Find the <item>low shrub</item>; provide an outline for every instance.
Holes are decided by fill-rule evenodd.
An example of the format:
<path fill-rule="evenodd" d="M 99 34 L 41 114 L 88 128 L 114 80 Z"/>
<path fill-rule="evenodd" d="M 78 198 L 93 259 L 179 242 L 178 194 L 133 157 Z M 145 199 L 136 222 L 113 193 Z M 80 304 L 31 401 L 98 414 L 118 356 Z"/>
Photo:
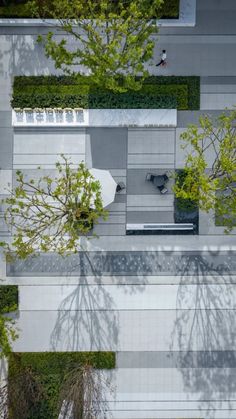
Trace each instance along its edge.
<path fill-rule="evenodd" d="M 175 197 L 175 208 L 180 212 L 189 212 L 187 213 L 193 212 L 198 210 L 198 206 L 196 201 L 193 201 L 189 199 L 179 198 L 181 197 Z M 183 185 L 186 175 L 186 170 L 184 169 L 180 169 L 182 170 L 178 170 L 176 176 L 176 183 L 177 181 L 180 187 Z"/>
<path fill-rule="evenodd" d="M 7 17 L 14 18 L 33 18 L 30 8 L 27 4 L 27 0 L 23 1 L 25 2 L 21 1 L 19 5 L 16 1 L 9 2 L 10 4 L 6 6 L 5 5 L 0 7 L 0 17 L 7 18 Z M 168 0 L 163 3 L 159 12 L 158 11 L 158 16 L 160 15 L 163 19 L 168 18 L 178 18 L 179 12 L 179 0 Z M 49 17 L 51 16 L 45 16 L 45 14 L 42 6 L 40 15 L 43 17 Z M 39 5 L 40 7 L 40 3 L 38 0 Z"/>
<path fill-rule="evenodd" d="M 199 110 L 200 108 L 200 77 L 198 76 L 150 76 L 145 79 L 144 84 L 148 84 L 155 85 L 155 84 L 162 85 L 187 85 L 188 87 L 188 105 L 187 109 L 190 110 Z"/>
<path fill-rule="evenodd" d="M 179 4 L 180 0 L 167 0 L 165 1 L 164 1 L 162 6 L 161 7 L 161 15 L 162 19 L 166 19 L 178 18 L 179 16 Z"/>
<path fill-rule="evenodd" d="M 19 76 L 14 78 L 12 106 L 21 108 L 26 107 L 63 107 L 104 108 L 164 108 L 176 108 L 182 110 L 190 110 L 199 109 L 200 103 L 200 81 L 199 77 L 193 76 L 188 77 L 172 76 L 151 76 L 146 79 L 141 89 L 137 92 L 132 91 L 124 93 L 114 93 L 97 87 L 89 76 L 82 76 L 77 76 Z"/>
<path fill-rule="evenodd" d="M 147 95 L 136 93 L 125 93 L 121 95 L 104 94 L 74 95 L 51 95 L 47 94 L 43 95 L 31 95 L 23 94 L 14 96 L 14 97 L 11 103 L 13 108 L 20 108 L 29 107 L 33 108 L 40 107 L 59 107 L 64 108 L 68 107 L 75 108 L 75 107 L 97 109 L 116 109 L 121 108 L 125 109 L 132 108 L 156 108 L 154 109 L 163 108 L 172 109 L 177 107 L 176 99 L 171 95 Z"/>
<path fill-rule="evenodd" d="M 18 286 L 12 285 L 0 285 L 0 314 L 3 314 L 17 310 L 18 306 Z"/>
<path fill-rule="evenodd" d="M 83 364 L 88 363 L 98 369 L 112 369 L 116 367 L 115 352 L 54 352 L 52 353 L 12 353 L 9 357 L 9 381 L 14 380 L 14 377 L 23 376 L 24 371 L 31 371 L 31 374 L 41 391 L 42 395 L 38 401 L 30 406 L 30 415 L 26 419 L 44 419 L 48 418 L 53 419 L 58 419 L 58 397 L 61 384 L 64 380 L 65 374 L 79 364 Z M 17 400 L 14 401 L 14 395 L 10 391 L 9 396 L 9 406 L 14 418 L 14 402 L 17 403 Z"/>

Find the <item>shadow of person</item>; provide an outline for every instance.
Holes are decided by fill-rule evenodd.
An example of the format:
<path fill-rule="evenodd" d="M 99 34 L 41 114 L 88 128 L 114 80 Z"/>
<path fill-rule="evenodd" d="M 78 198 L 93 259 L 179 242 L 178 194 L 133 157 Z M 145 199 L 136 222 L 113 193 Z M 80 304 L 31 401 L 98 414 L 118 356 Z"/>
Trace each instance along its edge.
<path fill-rule="evenodd" d="M 210 262 L 202 255 L 191 255 L 185 259 L 185 266 L 178 272 L 180 279 L 176 302 L 176 316 L 171 337 L 170 351 L 172 357 L 179 355 L 175 359 L 175 364 L 182 377 L 185 392 L 191 397 L 197 398 L 199 409 L 207 411 L 207 417 L 214 417 L 215 409 L 221 408 L 231 409 L 231 399 L 236 391 L 236 383 L 234 371 L 236 364 L 236 355 L 235 349 L 236 331 L 235 327 L 236 319 L 236 289 L 230 272 L 232 268 L 227 262 L 227 256 L 223 264 L 217 254 L 214 263 Z"/>

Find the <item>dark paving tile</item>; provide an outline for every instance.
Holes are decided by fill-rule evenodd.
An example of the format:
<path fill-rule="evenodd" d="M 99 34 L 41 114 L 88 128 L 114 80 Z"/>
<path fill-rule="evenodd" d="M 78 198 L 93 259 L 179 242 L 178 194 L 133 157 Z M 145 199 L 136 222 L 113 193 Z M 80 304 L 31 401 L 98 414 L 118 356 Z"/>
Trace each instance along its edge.
<path fill-rule="evenodd" d="M 158 175 L 161 175 L 167 172 L 168 169 L 128 169 L 127 172 L 127 194 L 130 195 L 154 194 L 156 194 L 156 187 L 150 181 L 146 181 L 145 179 L 148 172 L 154 173 Z M 167 187 L 170 194 L 171 192 L 172 186 L 174 181 L 170 179 L 167 185 Z"/>
<path fill-rule="evenodd" d="M 236 351 L 227 350 L 225 351 L 160 351 L 156 352 L 152 351 L 145 351 L 141 352 L 137 351 L 117 352 L 117 367 L 120 368 L 236 368 Z"/>
<path fill-rule="evenodd" d="M 12 112 L 10 111 L 0 111 L 0 127 L 11 127 L 12 125 Z"/>
<path fill-rule="evenodd" d="M 0 169 L 12 169 L 13 164 L 13 160 L 12 153 L 2 152 L 1 151 L 1 144 L 0 147 Z"/>
<path fill-rule="evenodd" d="M 221 110 L 203 110 L 201 111 L 178 111 L 177 120 L 177 128 L 185 128 L 190 124 L 195 124 L 199 126 L 199 117 L 203 115 L 208 115 L 214 119 L 221 115 L 223 111 Z"/>
<path fill-rule="evenodd" d="M 139 223 L 174 223 L 174 211 L 128 211 L 127 214 L 127 223 L 132 223 L 130 224 Z"/>
<path fill-rule="evenodd" d="M 93 167 L 104 169 L 126 169 L 127 165 L 127 140 L 128 130 L 125 128 L 88 128 L 87 132 L 90 136 L 91 145 L 92 163 Z"/>

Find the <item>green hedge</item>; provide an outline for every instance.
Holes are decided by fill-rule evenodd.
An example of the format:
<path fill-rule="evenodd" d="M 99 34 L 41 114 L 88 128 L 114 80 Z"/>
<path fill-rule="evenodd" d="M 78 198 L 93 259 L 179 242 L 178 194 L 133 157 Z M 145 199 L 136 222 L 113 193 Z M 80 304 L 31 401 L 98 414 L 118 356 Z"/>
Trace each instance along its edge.
<path fill-rule="evenodd" d="M 78 363 L 84 364 L 87 363 L 91 364 L 94 368 L 101 369 L 113 369 L 116 365 L 115 352 L 104 352 L 99 352 L 38 352 L 34 352 L 15 353 L 11 355 L 10 363 L 14 363 L 15 358 L 19 362 L 22 367 L 30 366 L 36 373 L 41 374 L 60 374 L 65 371 L 65 367 L 69 368 L 75 364 Z"/>
<path fill-rule="evenodd" d="M 17 310 L 18 306 L 18 286 L 12 285 L 0 285 L 0 314 L 2 314 L 10 312 Z"/>
<path fill-rule="evenodd" d="M 168 18 L 166 19 L 174 18 L 178 18 L 179 16 L 179 1 L 181 0 L 165 0 L 161 8 L 161 13 L 162 19 Z"/>
<path fill-rule="evenodd" d="M 28 107 L 59 107 L 63 108 L 70 107 L 78 107 L 94 109 L 115 109 L 120 108 L 124 109 L 133 108 L 154 108 L 156 109 L 161 108 L 163 109 L 168 108 L 173 109 L 177 106 L 175 98 L 173 96 L 161 95 L 158 96 L 154 95 L 140 95 L 142 94 L 124 94 L 120 98 L 113 95 L 106 94 L 96 95 L 52 95 L 37 95 L 33 96 L 27 95 L 23 95 L 16 97 L 12 100 L 12 106 L 21 108 Z"/>
<path fill-rule="evenodd" d="M 160 85 L 186 85 L 188 88 L 188 110 L 199 110 L 200 108 L 200 77 L 198 76 L 151 76 L 147 78 L 146 78 L 144 82 L 144 86 L 145 84 Z"/>
<path fill-rule="evenodd" d="M 189 199 L 185 199 L 180 197 L 175 197 L 175 208 L 179 211 L 192 212 L 197 210 L 198 208 L 198 206 L 196 202 Z M 177 171 L 176 176 L 176 183 L 177 181 L 180 187 L 183 185 L 186 175 L 187 174 L 185 169 L 181 169 Z"/>
<path fill-rule="evenodd" d="M 144 85 L 140 92 L 133 92 L 120 94 L 116 94 L 96 89 L 92 89 L 93 93 L 89 94 L 89 85 L 58 85 L 44 85 L 38 86 L 28 85 L 24 86 L 25 104 L 27 100 L 27 95 L 30 96 L 28 103 L 32 100 L 35 107 L 34 101 L 39 95 L 45 103 L 45 100 L 48 107 L 54 105 L 60 106 L 61 100 L 65 106 L 68 106 L 67 100 L 68 100 L 77 106 L 95 108 L 119 108 L 117 107 L 127 108 L 131 107 L 131 104 L 136 107 L 156 107 L 156 103 L 165 105 L 168 104 L 168 107 L 177 105 L 177 109 L 186 109 L 188 106 L 188 85 L 157 85 Z M 22 87 L 16 87 L 14 90 L 14 96 L 21 97 L 21 91 Z M 19 101 L 14 101 L 13 103 L 15 107 L 19 104 Z M 173 97 L 172 103 L 169 103 L 169 99 Z M 40 106 L 39 99 L 37 99 L 38 106 Z"/>
<path fill-rule="evenodd" d="M 7 17 L 14 18 L 30 18 L 32 17 L 30 13 L 29 7 L 25 4 L 14 4 L 14 1 L 12 1 L 12 4 L 7 6 L 1 6 L 0 9 L 0 17 L 7 18 Z M 162 6 L 161 9 L 160 13 L 163 19 L 168 18 L 178 18 L 179 14 L 179 0 L 165 0 L 165 1 Z M 25 0 L 26 4 L 27 0 Z"/>
<path fill-rule="evenodd" d="M 89 363 L 98 369 L 113 369 L 116 365 L 115 352 L 61 352 L 63 353 L 54 352 L 52 353 L 12 353 L 9 357 L 9 380 L 14 379 L 26 367 L 33 371 L 33 374 L 41 386 L 45 395 L 36 405 L 31 407 L 31 414 L 26 419 L 58 419 L 58 400 L 59 390 L 65 375 L 74 365 L 79 364 Z M 14 411 L 11 406 L 11 399 L 9 401 L 10 411 Z M 14 418 L 14 413 L 10 417 Z"/>
<path fill-rule="evenodd" d="M 199 77 L 153 76 L 146 79 L 144 84 L 140 91 L 136 92 L 132 91 L 124 93 L 113 93 L 106 90 L 102 90 L 95 86 L 90 77 L 84 76 L 75 77 L 69 76 L 19 76 L 14 78 L 12 106 L 15 107 L 73 107 L 92 108 L 96 109 L 101 108 L 176 108 L 180 110 L 191 109 L 189 110 L 199 109 L 200 101 L 200 84 Z"/>

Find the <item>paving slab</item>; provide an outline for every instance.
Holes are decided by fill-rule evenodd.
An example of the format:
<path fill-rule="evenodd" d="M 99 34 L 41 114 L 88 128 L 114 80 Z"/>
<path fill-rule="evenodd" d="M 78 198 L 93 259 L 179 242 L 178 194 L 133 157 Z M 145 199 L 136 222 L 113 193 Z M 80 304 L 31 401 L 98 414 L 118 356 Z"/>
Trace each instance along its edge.
<path fill-rule="evenodd" d="M 149 195 L 153 194 L 154 195 L 158 194 L 157 189 L 153 184 L 152 182 L 148 181 L 146 181 L 146 174 L 150 171 L 147 169 L 128 169 L 127 172 L 127 194 L 130 195 Z M 152 174 L 162 175 L 166 173 L 169 169 L 152 169 L 150 170 Z M 172 187 L 174 183 L 174 179 L 169 179 L 168 183 L 166 185 L 170 193 L 172 191 Z M 171 174 L 169 170 L 169 178 Z"/>
<path fill-rule="evenodd" d="M 236 310 L 236 288 L 234 284 L 207 284 L 201 283 L 198 285 L 194 284 L 162 285 L 147 284 L 136 288 L 136 292 L 134 292 L 134 286 L 129 284 L 117 285 L 88 285 L 85 283 L 80 285 L 63 286 L 59 285 L 49 286 L 44 285 L 26 286 L 20 287 L 20 310 L 45 311 L 56 310 L 60 310 L 62 306 L 64 310 L 69 309 L 73 311 L 94 311 L 94 309 L 111 309 L 110 305 L 104 307 L 104 301 L 103 297 L 106 296 L 107 300 L 112 302 L 112 310 L 176 310 L 204 310 Z M 91 294 L 96 300 L 96 305 L 87 303 Z M 202 301 L 199 301 L 198 295 L 202 297 Z M 84 298 L 84 302 L 81 298 L 81 293 Z M 70 304 L 65 302 L 71 299 Z"/>
<path fill-rule="evenodd" d="M 226 108 L 230 109 L 234 109 L 236 105 L 236 93 L 201 93 L 200 98 L 200 108 L 203 110 L 209 110 L 214 109 L 219 110 L 223 110 Z"/>
<path fill-rule="evenodd" d="M 91 154 L 92 161 L 91 162 L 92 166 L 97 168 L 104 169 L 126 169 L 127 165 L 127 128 L 87 128 L 88 141 L 90 142 Z"/>
<path fill-rule="evenodd" d="M 17 325 L 21 331 L 19 338 L 13 345 L 14 351 L 73 351 L 109 350 L 116 351 L 206 351 L 231 351 L 235 349 L 235 329 L 236 311 L 216 309 L 210 310 L 142 310 L 141 306 L 138 310 L 116 310 L 114 303 L 107 294 L 100 290 L 102 303 L 98 304 L 97 300 L 98 296 L 88 295 L 80 288 L 79 292 L 72 294 L 61 302 L 60 310 L 20 311 Z M 76 311 L 70 309 L 70 305 L 76 300 L 78 304 L 83 300 L 86 305 L 93 305 L 94 311 Z M 39 331 L 35 335 L 35 330 Z M 34 339 L 30 338 L 33 334 Z"/>
<path fill-rule="evenodd" d="M 12 170 L 0 170 L 0 195 L 9 194 L 9 192 L 7 191 L 11 190 L 12 184 Z"/>
<path fill-rule="evenodd" d="M 136 207 L 132 207 L 131 211 L 129 206 L 127 209 L 127 215 L 126 222 L 131 224 L 158 223 L 174 223 L 174 212 L 172 207 L 170 207 L 166 210 L 161 211 L 162 208 L 158 208 L 158 210 L 153 211 L 153 208 L 150 208 L 149 211 L 146 211 L 146 207 L 142 207 L 138 208 L 139 210 L 140 211 L 136 211 Z"/>

